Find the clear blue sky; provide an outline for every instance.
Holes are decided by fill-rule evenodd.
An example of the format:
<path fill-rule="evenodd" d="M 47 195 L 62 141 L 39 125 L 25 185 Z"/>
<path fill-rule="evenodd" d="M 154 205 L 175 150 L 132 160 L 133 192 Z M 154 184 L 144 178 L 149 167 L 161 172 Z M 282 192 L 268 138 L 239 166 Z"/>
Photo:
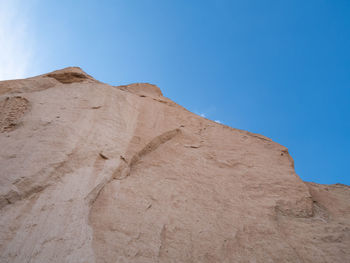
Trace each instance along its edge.
<path fill-rule="evenodd" d="M 2 56 L 3 62 L 12 61 L 13 73 L 10 69 L 5 77 L 36 75 L 67 66 L 79 66 L 97 79 L 115 85 L 137 82 L 150 82 L 158 85 L 166 96 L 192 111 L 230 126 L 262 134 L 288 147 L 295 162 L 296 171 L 303 180 L 324 183 L 350 183 L 350 0 L 275 1 L 225 0 L 200 1 L 190 0 L 140 0 L 108 1 L 68 0 L 52 1 L 42 0 L 24 1 L 0 0 L 8 20 L 0 22 L 7 25 L 0 37 L 9 44 Z M 16 73 L 20 65 L 24 68 Z"/>

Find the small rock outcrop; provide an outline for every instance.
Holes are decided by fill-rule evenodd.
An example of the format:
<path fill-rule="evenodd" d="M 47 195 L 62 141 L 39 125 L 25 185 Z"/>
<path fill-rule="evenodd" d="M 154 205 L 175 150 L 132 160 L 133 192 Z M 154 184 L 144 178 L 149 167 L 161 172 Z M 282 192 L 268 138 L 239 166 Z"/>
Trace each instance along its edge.
<path fill-rule="evenodd" d="M 197 116 L 163 96 L 159 88 L 153 84 L 139 83 L 121 86 L 110 86 L 94 79 L 79 68 L 67 68 L 32 78 L 0 82 L 0 262 L 211 262 L 350 262 L 350 187 L 345 185 L 325 185 L 303 182 L 295 173 L 293 160 L 286 148 L 264 136 L 228 127 Z"/>

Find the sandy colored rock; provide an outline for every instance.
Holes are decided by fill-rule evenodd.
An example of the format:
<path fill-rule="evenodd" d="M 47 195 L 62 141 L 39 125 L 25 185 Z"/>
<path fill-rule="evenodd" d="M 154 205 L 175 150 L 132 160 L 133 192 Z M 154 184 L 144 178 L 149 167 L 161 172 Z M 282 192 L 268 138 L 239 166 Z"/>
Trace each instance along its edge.
<path fill-rule="evenodd" d="M 228 127 L 197 116 L 163 96 L 159 88 L 151 84 L 139 83 L 116 87 L 99 82 L 78 68 L 68 68 L 32 78 L 0 82 L 0 262 L 242 262 L 350 262 L 350 187 L 343 185 L 322 185 L 304 182 L 295 174 L 293 161 L 286 148 L 264 136 Z"/>

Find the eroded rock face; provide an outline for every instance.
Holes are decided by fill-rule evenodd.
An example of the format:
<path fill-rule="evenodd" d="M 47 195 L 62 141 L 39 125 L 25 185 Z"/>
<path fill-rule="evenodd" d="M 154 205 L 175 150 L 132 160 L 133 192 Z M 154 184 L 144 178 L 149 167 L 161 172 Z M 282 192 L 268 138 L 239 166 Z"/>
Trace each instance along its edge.
<path fill-rule="evenodd" d="M 0 102 L 0 132 L 8 132 L 14 130 L 19 124 L 22 117 L 29 107 L 29 103 L 28 100 L 23 97 L 19 96 L 16 96 L 12 97 L 6 97 L 1 99 Z"/>
<path fill-rule="evenodd" d="M 321 185 L 303 182 L 295 173 L 293 162 L 286 148 L 263 136 L 231 128 L 200 117 L 186 110 L 163 96 L 159 88 L 153 85 L 140 83 L 117 87 L 98 82 L 78 68 L 68 68 L 29 79 L 0 82 L 0 258 L 2 262 L 350 262 L 350 188 L 343 185 Z"/>

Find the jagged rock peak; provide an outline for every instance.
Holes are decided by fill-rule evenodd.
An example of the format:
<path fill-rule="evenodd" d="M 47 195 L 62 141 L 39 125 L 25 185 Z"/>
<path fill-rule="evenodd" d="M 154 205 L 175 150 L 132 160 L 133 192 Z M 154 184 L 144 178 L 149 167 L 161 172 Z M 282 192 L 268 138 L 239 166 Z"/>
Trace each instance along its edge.
<path fill-rule="evenodd" d="M 96 81 L 95 79 L 86 73 L 79 67 L 69 67 L 61 69 L 60 69 L 44 75 L 45 76 L 53 78 L 60 82 L 64 84 L 68 84 L 76 82 L 82 82 L 85 80 L 92 80 Z"/>

